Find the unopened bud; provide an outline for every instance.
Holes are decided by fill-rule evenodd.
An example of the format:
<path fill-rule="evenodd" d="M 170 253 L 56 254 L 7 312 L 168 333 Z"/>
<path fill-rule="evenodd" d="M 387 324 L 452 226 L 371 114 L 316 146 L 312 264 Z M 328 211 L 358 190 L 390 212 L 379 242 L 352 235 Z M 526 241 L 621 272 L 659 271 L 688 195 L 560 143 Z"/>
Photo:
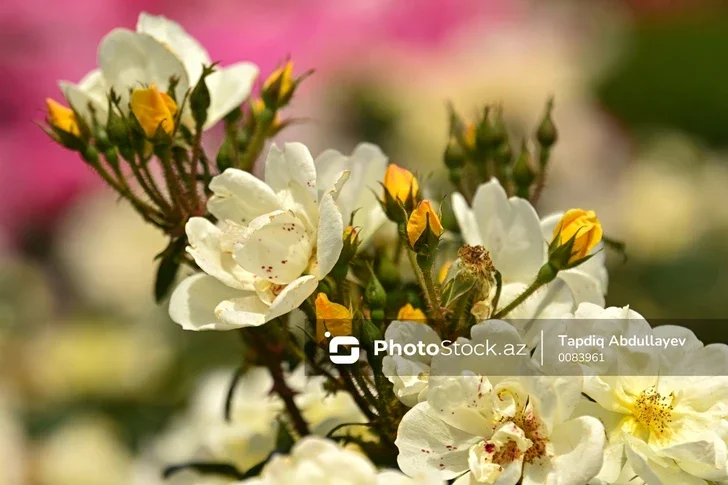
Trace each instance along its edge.
<path fill-rule="evenodd" d="M 438 215 L 434 210 L 429 200 L 422 200 L 409 217 L 406 228 L 406 233 L 410 246 L 414 248 L 416 243 L 426 235 L 428 243 L 433 237 L 436 241 L 444 230 Z M 424 233 L 429 230 L 429 234 Z"/>
<path fill-rule="evenodd" d="M 152 138 L 159 130 L 170 135 L 174 129 L 175 120 L 174 118 L 178 108 L 174 100 L 166 93 L 159 90 L 153 85 L 148 88 L 142 89 L 136 89 L 132 92 L 131 99 L 131 109 L 147 137 Z"/>
<path fill-rule="evenodd" d="M 46 103 L 48 114 L 48 122 L 52 127 L 75 136 L 80 136 L 80 130 L 78 121 L 76 115 L 72 109 L 62 105 L 51 98 L 47 98 Z"/>
<path fill-rule="evenodd" d="M 326 333 L 328 332 L 331 337 L 352 335 L 352 315 L 350 311 L 342 305 L 331 302 L 325 293 L 319 293 L 316 298 L 315 302 L 316 318 L 316 337 L 318 342 L 322 343 L 327 340 Z"/>
<path fill-rule="evenodd" d="M 450 136 L 450 137 L 443 156 L 444 162 L 447 167 L 451 169 L 455 169 L 463 167 L 465 165 L 466 159 L 463 148 L 460 144 L 455 136 Z"/>
<path fill-rule="evenodd" d="M 214 72 L 214 67 L 204 67 L 201 75 L 197 84 L 193 89 L 190 95 L 190 108 L 197 127 L 201 129 L 207 120 L 208 112 L 211 102 L 209 90 L 206 81 L 207 77 Z"/>
<path fill-rule="evenodd" d="M 296 81 L 293 77 L 293 61 L 287 60 L 284 65 L 276 69 L 266 80 L 263 85 L 262 92 L 262 96 L 267 106 L 276 109 L 286 105 L 290 100 L 296 87 Z"/>
<path fill-rule="evenodd" d="M 528 150 L 526 142 L 524 141 L 522 146 L 521 153 L 517 159 L 513 167 L 513 177 L 517 190 L 517 196 L 528 199 L 531 185 L 534 182 L 536 175 L 532 167 L 531 155 Z"/>
<path fill-rule="evenodd" d="M 378 260 L 375 268 L 378 279 L 384 288 L 391 289 L 399 285 L 401 279 L 399 270 L 397 266 L 390 258 L 383 254 Z"/>
<path fill-rule="evenodd" d="M 381 309 L 386 305 L 387 299 L 387 295 L 384 288 L 377 278 L 374 271 L 370 266 L 370 278 L 365 288 L 364 299 L 370 309 Z"/>
<path fill-rule="evenodd" d="M 558 132 L 551 115 L 553 107 L 553 101 L 552 99 L 547 102 L 545 115 L 538 128 L 536 134 L 537 140 L 540 146 L 547 149 L 554 145 L 558 139 Z"/>

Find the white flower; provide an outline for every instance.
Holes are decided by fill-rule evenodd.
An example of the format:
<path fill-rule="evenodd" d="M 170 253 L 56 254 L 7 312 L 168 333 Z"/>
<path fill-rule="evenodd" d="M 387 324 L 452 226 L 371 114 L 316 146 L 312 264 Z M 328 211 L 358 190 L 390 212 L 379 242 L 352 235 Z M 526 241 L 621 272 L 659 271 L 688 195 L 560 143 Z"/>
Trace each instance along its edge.
<path fill-rule="evenodd" d="M 569 335 L 575 330 L 605 336 L 608 341 L 612 335 L 631 337 L 651 335 L 655 337 L 684 339 L 683 344 L 670 348 L 621 347 L 612 354 L 612 365 L 605 367 L 591 365 L 585 369 L 585 377 L 584 392 L 592 401 L 583 400 L 578 409 L 579 413 L 598 417 L 605 425 L 609 443 L 605 453 L 605 464 L 594 483 L 611 483 L 625 478 L 625 465 L 649 485 L 695 484 L 706 485 L 707 481 L 728 481 L 728 346 L 721 344 L 703 345 L 688 328 L 666 325 L 653 328 L 638 314 L 626 308 L 601 308 L 583 303 L 577 311 L 572 325 L 566 327 Z M 606 318 L 610 326 L 601 324 Z"/>
<path fill-rule="evenodd" d="M 552 240 L 553 230 L 563 214 L 553 214 L 540 221 L 534 208 L 527 200 L 516 197 L 508 198 L 505 191 L 495 178 L 479 186 L 475 194 L 471 209 L 460 193 L 453 194 L 453 208 L 466 244 L 484 246 L 489 252 L 496 269 L 502 274 L 503 286 L 499 302 L 499 310 L 519 296 L 533 281 L 539 269 L 547 260 L 547 241 Z M 604 266 L 604 255 L 600 252 L 578 267 L 560 272 L 555 281 L 543 287 L 508 315 L 509 319 L 521 319 L 557 317 L 574 310 L 582 302 L 591 302 L 603 306 L 607 283 L 607 275 Z"/>
<path fill-rule="evenodd" d="M 332 441 L 316 437 L 306 437 L 294 445 L 289 456 L 275 456 L 267 463 L 259 477 L 244 481 L 239 485 L 295 485 L 300 484 L 345 485 L 443 485 L 442 481 L 429 477 L 409 478 L 395 471 L 378 471 L 365 455 L 340 447 Z"/>
<path fill-rule="evenodd" d="M 188 250 L 204 273 L 188 277 L 176 289 L 171 298 L 169 310 L 172 319 L 187 330 L 222 330 L 261 325 L 298 307 L 315 291 L 319 281 L 329 273 L 338 259 L 343 245 L 343 218 L 336 202 L 339 191 L 348 178 L 348 172 L 342 172 L 330 187 L 317 184 L 317 174 L 313 159 L 305 146 L 299 143 L 286 143 L 283 150 L 274 145 L 270 148 L 265 167 L 265 183 L 247 172 L 231 168 L 213 178 L 209 186 L 214 195 L 208 200 L 207 208 L 222 224 L 222 228 L 201 217 L 190 218 L 186 228 L 189 245 Z"/>
<path fill-rule="evenodd" d="M 343 216 L 345 224 L 348 224 L 352 214 L 354 214 L 352 226 L 360 228 L 359 236 L 364 245 L 376 231 L 387 219 L 375 194 L 381 190 L 380 183 L 383 179 L 387 167 L 388 159 L 378 146 L 368 143 L 359 143 L 350 156 L 344 155 L 335 150 L 326 150 L 319 155 L 315 161 L 319 185 L 326 186 L 333 184 L 340 173 L 348 169 L 351 173 L 349 180 L 342 190 L 338 200 Z"/>
<path fill-rule="evenodd" d="M 586 416 L 571 418 L 581 396 L 582 384 L 580 377 L 556 378 L 528 375 L 530 366 L 527 356 L 506 359 L 502 356 L 472 357 L 438 355 L 433 360 L 427 402 L 419 403 L 407 413 L 401 421 L 396 442 L 400 452 L 398 460 L 401 469 L 408 474 L 436 470 L 444 480 L 456 478 L 456 485 L 485 483 L 502 485 L 533 484 L 582 485 L 598 473 L 602 465 L 604 441 L 604 429 L 597 419 Z M 521 341 L 514 327 L 502 321 L 490 321 L 473 326 L 470 343 L 495 342 L 501 349 L 506 344 L 518 345 Z M 513 377 L 496 377 L 507 373 Z M 459 338 L 461 345 L 469 341 Z"/>
<path fill-rule="evenodd" d="M 416 354 L 411 357 L 404 355 L 386 355 L 383 360 L 383 373 L 393 385 L 394 393 L 403 404 L 411 407 L 427 399 L 428 382 L 430 373 L 431 358 L 428 354 L 422 355 Z M 422 341 L 425 345 L 432 344 L 441 345 L 441 339 L 433 329 L 424 323 L 405 321 L 393 321 L 386 329 L 384 339 L 400 345 L 415 344 Z"/>
<path fill-rule="evenodd" d="M 92 71 L 77 84 L 63 81 L 60 86 L 69 103 L 86 118 L 90 118 L 87 104 L 92 103 L 103 123 L 107 109 L 106 93 L 113 87 L 122 100 L 121 106 L 126 107 L 130 89 L 153 84 L 163 91 L 167 91 L 172 75 L 180 80 L 175 90 L 176 100 L 180 103 L 186 91 L 196 85 L 202 73 L 203 65 L 208 66 L 213 62 L 206 50 L 177 23 L 164 17 L 141 13 L 138 20 L 136 32 L 125 29 L 115 29 L 105 36 L 99 47 L 99 69 Z M 206 78 L 211 103 L 204 129 L 210 128 L 231 111 L 243 103 L 249 95 L 259 70 L 253 63 L 241 62 L 225 67 L 217 67 L 215 72 Z M 185 109 L 185 121 L 191 120 L 191 113 Z"/>

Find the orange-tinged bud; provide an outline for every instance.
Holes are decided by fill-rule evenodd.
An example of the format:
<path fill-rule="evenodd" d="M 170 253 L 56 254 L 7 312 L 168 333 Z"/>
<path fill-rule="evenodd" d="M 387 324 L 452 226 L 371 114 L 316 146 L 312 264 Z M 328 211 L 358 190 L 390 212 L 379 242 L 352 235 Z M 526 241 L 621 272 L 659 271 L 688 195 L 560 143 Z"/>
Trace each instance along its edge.
<path fill-rule="evenodd" d="M 149 88 L 141 89 L 135 89 L 131 95 L 131 109 L 145 133 L 149 137 L 153 137 L 157 131 L 159 127 L 167 134 L 171 134 L 174 129 L 174 119 L 178 109 L 177 105 L 173 99 L 166 93 L 159 90 L 153 84 Z"/>
<path fill-rule="evenodd" d="M 416 197 L 419 191 L 419 187 L 418 182 L 414 175 L 410 171 L 395 164 L 389 164 L 386 170 L 383 183 L 385 188 L 392 198 L 398 200 L 403 203 L 407 201 L 411 193 L 413 197 Z"/>
<path fill-rule="evenodd" d="M 50 124 L 56 128 L 79 137 L 80 133 L 79 125 L 73 110 L 61 104 L 50 98 L 46 98 L 46 102 L 48 113 L 48 120 Z"/>
<path fill-rule="evenodd" d="M 316 298 L 315 302 L 316 318 L 316 331 L 317 341 L 321 343 L 327 340 L 325 333 L 329 332 L 331 337 L 351 335 L 352 331 L 352 313 L 344 306 L 330 301 L 325 293 L 319 293 Z"/>
<path fill-rule="evenodd" d="M 440 236 L 444 230 L 439 217 L 428 200 L 422 200 L 409 217 L 406 228 L 407 236 L 410 244 L 413 248 L 417 241 L 422 235 L 426 229 L 428 220 L 431 232 L 436 236 Z"/>
<path fill-rule="evenodd" d="M 275 103 L 285 104 L 289 99 L 295 86 L 295 81 L 293 77 L 293 62 L 288 59 L 284 65 L 276 69 L 265 81 L 262 89 L 268 98 L 270 96 Z"/>
<path fill-rule="evenodd" d="M 594 211 L 587 211 L 580 209 L 570 209 L 564 214 L 554 230 L 553 237 L 552 246 L 562 246 L 574 237 L 573 246 L 567 263 L 571 264 L 589 255 L 592 249 L 602 240 L 603 232 L 601 224 Z"/>
<path fill-rule="evenodd" d="M 399 309 L 397 317 L 397 320 L 402 321 L 413 321 L 421 323 L 425 322 L 427 318 L 423 311 L 415 308 L 409 303 Z"/>
<path fill-rule="evenodd" d="M 437 274 L 439 284 L 443 284 L 444 283 L 447 277 L 449 271 L 452 266 L 453 261 L 447 261 L 440 269 Z"/>

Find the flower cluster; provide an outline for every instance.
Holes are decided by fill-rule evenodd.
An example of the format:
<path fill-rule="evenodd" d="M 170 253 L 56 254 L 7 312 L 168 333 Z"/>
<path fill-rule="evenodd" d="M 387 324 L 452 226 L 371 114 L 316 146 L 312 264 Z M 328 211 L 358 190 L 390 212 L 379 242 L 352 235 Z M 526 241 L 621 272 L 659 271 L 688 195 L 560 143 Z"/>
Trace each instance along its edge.
<path fill-rule="evenodd" d="M 171 237 L 157 272 L 157 297 L 161 300 L 176 282 L 168 304 L 171 319 L 188 331 L 229 331 L 242 341 L 241 366 L 229 384 L 213 392 L 224 413 L 205 401 L 198 415 L 185 416 L 197 439 L 185 463 L 167 470 L 215 474 L 243 484 L 331 483 L 472 484 L 704 484 L 728 481 L 728 377 L 728 346 L 703 344 L 686 327 L 655 327 L 630 308 L 605 308 L 607 281 L 603 227 L 594 211 L 574 208 L 540 218 L 535 206 L 544 188 L 551 151 L 558 138 L 550 101 L 535 134 L 515 156 L 501 106 L 486 106 L 475 120 L 467 121 L 451 110 L 450 136 L 442 158 L 456 193 L 445 203 L 434 199 L 426 178 L 390 161 L 378 146 L 362 142 L 348 155 L 329 149 L 315 157 L 303 143 L 265 144 L 286 125 L 278 114 L 292 99 L 299 83 L 288 60 L 265 80 L 258 95 L 250 95 L 258 69 L 248 63 L 217 67 L 203 47 L 174 22 L 142 13 L 136 32 L 118 29 L 106 36 L 99 47 L 99 67 L 78 84 L 61 83 L 69 108 L 49 99 L 46 132 L 61 145 L 76 152 L 148 221 Z M 564 335 L 649 336 L 683 342 L 682 347 L 648 351 L 635 345 L 601 350 L 598 358 L 543 363 L 547 337 Z M 214 158 L 202 144 L 204 132 L 223 121 L 225 137 Z M 182 263 L 196 270 L 178 282 L 175 274 Z M 263 179 L 252 174 L 257 159 L 261 158 Z"/>

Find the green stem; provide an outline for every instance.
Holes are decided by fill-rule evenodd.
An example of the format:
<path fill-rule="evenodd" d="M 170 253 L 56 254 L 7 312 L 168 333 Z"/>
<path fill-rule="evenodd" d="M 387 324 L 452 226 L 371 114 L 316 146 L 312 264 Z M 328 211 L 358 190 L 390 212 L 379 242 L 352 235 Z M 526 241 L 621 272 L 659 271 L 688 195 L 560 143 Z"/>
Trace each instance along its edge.
<path fill-rule="evenodd" d="M 440 303 L 432 275 L 431 268 L 421 268 L 417 261 L 417 257 L 415 252 L 408 248 L 407 251 L 408 258 L 419 283 L 425 295 L 429 307 L 439 324 L 445 321 L 440 307 Z"/>
<path fill-rule="evenodd" d="M 246 171 L 250 172 L 252 169 L 263 148 L 268 135 L 269 130 L 275 119 L 275 113 L 274 111 L 270 117 L 261 117 L 256 124 L 254 131 L 249 144 L 246 149 L 239 168 Z"/>
<path fill-rule="evenodd" d="M 493 319 L 499 319 L 504 317 L 511 311 L 520 305 L 537 290 L 555 279 L 556 275 L 558 274 L 558 270 L 554 268 L 548 263 L 545 263 L 541 268 L 535 280 L 527 289 L 504 308 L 493 316 Z"/>

